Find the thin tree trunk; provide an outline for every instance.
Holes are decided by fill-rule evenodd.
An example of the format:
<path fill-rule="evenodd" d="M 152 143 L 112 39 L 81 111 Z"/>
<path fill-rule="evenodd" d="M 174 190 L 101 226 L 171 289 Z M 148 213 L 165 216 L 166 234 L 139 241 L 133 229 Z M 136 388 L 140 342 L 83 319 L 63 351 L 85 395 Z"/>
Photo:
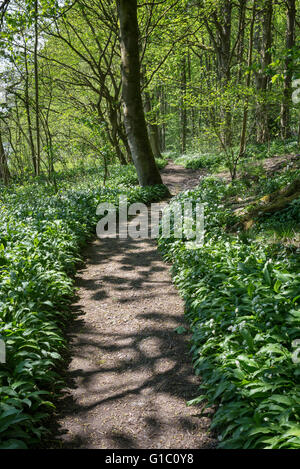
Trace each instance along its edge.
<path fill-rule="evenodd" d="M 251 76 L 251 70 L 253 50 L 253 40 L 254 28 L 256 13 L 256 0 L 253 0 L 253 4 L 252 17 L 250 28 L 249 44 L 248 55 L 248 71 L 246 81 L 246 90 L 248 90 L 250 86 Z M 244 108 L 242 126 L 239 155 L 239 159 L 244 155 L 246 147 L 246 134 L 247 130 L 248 112 L 248 95 L 245 101 Z"/>
<path fill-rule="evenodd" d="M 113 103 L 109 103 L 109 118 L 111 125 L 111 129 L 112 127 L 111 133 L 112 143 L 116 151 L 117 158 L 118 158 L 122 166 L 123 165 L 127 165 L 127 162 L 125 157 L 121 149 L 118 138 L 118 117 L 116 108 L 111 104 Z"/>
<path fill-rule="evenodd" d="M 34 173 L 36 176 L 38 172 L 37 167 L 37 159 L 34 142 L 32 128 L 31 116 L 30 109 L 29 86 L 29 74 L 28 65 L 27 50 L 26 41 L 25 44 L 24 48 L 25 70 L 25 106 L 28 128 L 29 142 L 31 154 L 31 156 L 33 167 Z"/>
<path fill-rule="evenodd" d="M 231 0 L 223 0 L 219 6 L 219 11 L 213 11 L 212 16 L 212 20 L 215 25 L 216 31 L 213 31 L 207 20 L 206 25 L 214 48 L 216 53 L 217 65 L 217 76 L 222 92 L 226 95 L 228 84 L 230 83 L 231 75 L 231 41 L 232 19 L 232 10 L 233 4 Z M 231 107 L 229 103 L 221 105 L 221 118 L 223 122 L 223 127 L 222 138 L 224 146 L 227 148 L 231 147 L 232 143 L 232 120 Z"/>
<path fill-rule="evenodd" d="M 149 118 L 147 124 L 148 130 L 148 134 L 152 151 L 155 158 L 161 158 L 160 144 L 159 135 L 159 130 L 157 124 L 151 122 L 151 117 L 149 121 Z M 150 95 L 147 91 L 143 93 L 145 98 L 144 101 L 144 109 L 146 114 L 151 112 L 152 109 Z M 147 116 L 146 119 L 147 121 Z"/>
<path fill-rule="evenodd" d="M 266 94 L 270 84 L 270 76 L 266 73 L 267 69 L 271 63 L 272 57 L 271 53 L 272 41 L 272 27 L 273 5 L 273 0 L 264 0 L 260 14 L 259 29 L 256 34 L 257 38 L 256 42 L 261 58 L 260 71 L 256 75 L 256 86 L 260 100 L 257 104 L 256 116 L 257 124 L 257 143 L 264 143 L 268 141 L 270 137 L 269 126 L 269 107 L 266 101 Z M 261 28 L 262 39 L 259 38 Z"/>
<path fill-rule="evenodd" d="M 164 85 L 161 85 L 159 90 L 160 108 L 160 115 L 162 120 L 162 124 L 160 126 L 160 134 L 161 150 L 164 151 L 166 150 L 166 122 L 165 124 L 166 107 L 165 94 Z"/>
<path fill-rule="evenodd" d="M 187 143 L 187 113 L 185 100 L 186 96 L 186 83 L 187 79 L 186 72 L 186 57 L 184 56 L 181 61 L 181 91 L 180 114 L 180 119 L 181 141 L 181 153 L 185 155 Z"/>
<path fill-rule="evenodd" d="M 127 162 L 128 163 L 132 163 L 133 161 L 131 152 L 126 133 L 124 122 L 121 119 L 118 124 L 118 134 L 120 139 L 123 143 L 126 152 Z"/>
<path fill-rule="evenodd" d="M 35 0 L 34 9 L 35 7 L 35 18 L 34 27 L 35 31 L 34 54 L 34 64 L 35 86 L 35 96 L 36 118 L 36 174 L 39 175 L 40 173 L 40 162 L 41 152 L 40 143 L 41 145 L 40 138 L 40 132 L 39 109 L 39 81 L 38 58 L 38 44 L 39 40 L 38 33 L 38 0 Z"/>
<path fill-rule="evenodd" d="M 149 185 L 162 184 L 162 180 L 153 155 L 147 132 L 146 122 L 142 103 L 140 79 L 141 79 L 139 54 L 138 37 L 137 6 L 137 0 L 117 0 L 118 14 L 120 26 L 120 40 L 122 67 L 122 93 L 124 104 L 124 114 L 126 131 L 132 156 L 137 172 L 140 185 L 145 186 Z"/>
<path fill-rule="evenodd" d="M 0 179 L 5 185 L 9 183 L 8 182 L 10 178 L 10 173 L 8 167 L 6 155 L 2 139 L 1 130 L 0 128 Z"/>
<path fill-rule="evenodd" d="M 190 144 L 192 144 L 193 146 L 195 135 L 195 108 L 196 107 L 192 106 L 190 108 L 190 129 L 191 135 Z M 190 51 L 188 51 L 188 80 L 189 86 L 191 85 L 192 81 L 192 68 L 191 64 L 192 62 Z M 201 81 L 200 83 L 200 95 L 201 93 Z"/>
<path fill-rule="evenodd" d="M 247 1 L 249 0 L 240 0 L 239 5 L 239 25 L 238 30 L 239 36 L 237 48 L 238 69 L 237 82 L 241 84 L 242 74 L 242 68 L 244 53 L 244 39 L 245 35 L 246 15 L 246 11 Z"/>
<path fill-rule="evenodd" d="M 290 120 L 290 109 L 292 90 L 292 69 L 293 59 L 291 51 L 295 45 L 295 30 L 296 8 L 295 0 L 286 0 L 287 8 L 287 18 L 286 41 L 286 47 L 287 51 L 285 61 L 285 70 L 284 83 L 283 98 L 281 106 L 281 137 L 284 139 L 291 137 Z"/>

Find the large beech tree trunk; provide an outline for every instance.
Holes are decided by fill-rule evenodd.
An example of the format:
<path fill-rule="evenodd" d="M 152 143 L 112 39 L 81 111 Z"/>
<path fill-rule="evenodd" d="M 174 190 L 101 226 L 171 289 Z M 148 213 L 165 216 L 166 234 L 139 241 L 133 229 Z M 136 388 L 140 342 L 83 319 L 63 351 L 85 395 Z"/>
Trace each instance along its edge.
<path fill-rule="evenodd" d="M 140 185 L 145 186 L 149 185 L 162 184 L 162 180 L 156 164 L 147 133 L 147 129 L 141 94 L 140 77 L 140 66 L 138 40 L 137 0 L 117 0 L 118 14 L 120 25 L 120 40 L 122 67 L 122 95 L 124 103 L 124 115 L 126 131 L 133 161 L 136 168 Z"/>

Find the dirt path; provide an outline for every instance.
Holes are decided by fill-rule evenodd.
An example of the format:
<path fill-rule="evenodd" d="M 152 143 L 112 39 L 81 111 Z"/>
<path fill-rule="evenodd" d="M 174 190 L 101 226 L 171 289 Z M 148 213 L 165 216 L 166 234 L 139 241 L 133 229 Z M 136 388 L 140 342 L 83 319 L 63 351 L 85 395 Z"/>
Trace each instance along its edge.
<path fill-rule="evenodd" d="M 208 431 L 209 418 L 201 416 L 199 409 L 186 407 L 186 401 L 198 395 L 199 380 L 193 375 L 187 337 L 178 334 L 173 330 L 183 323 L 183 303 L 172 284 L 168 266 L 163 262 L 157 250 L 155 241 L 149 240 L 96 239 L 85 251 L 86 266 L 78 272 L 76 283 L 78 288 L 78 302 L 74 307 L 77 317 L 70 329 L 72 340 L 71 352 L 72 358 L 68 372 L 69 387 L 59 406 L 59 439 L 65 448 L 104 448 L 108 449 L 135 448 L 206 448 L 214 446 L 214 441 Z M 197 184 L 200 174 L 171 164 L 163 172 L 164 181 L 174 193 Z"/>

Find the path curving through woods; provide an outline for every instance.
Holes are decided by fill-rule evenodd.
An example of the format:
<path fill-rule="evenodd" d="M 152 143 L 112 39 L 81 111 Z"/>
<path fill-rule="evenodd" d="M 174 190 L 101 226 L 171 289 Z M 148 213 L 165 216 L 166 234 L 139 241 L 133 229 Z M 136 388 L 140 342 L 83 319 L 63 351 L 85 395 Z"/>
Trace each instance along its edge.
<path fill-rule="evenodd" d="M 86 265 L 77 273 L 78 300 L 74 307 L 74 314 L 76 318 L 69 328 L 71 340 L 71 358 L 67 374 L 68 386 L 58 406 L 57 426 L 59 435 L 56 440 L 63 448 L 116 449 L 146 448 L 151 449 L 174 448 L 187 449 L 215 447 L 215 442 L 209 431 L 209 416 L 201 416 L 199 408 L 186 406 L 186 401 L 198 395 L 199 379 L 193 375 L 187 335 L 177 335 L 175 329 L 184 323 L 184 304 L 172 283 L 168 265 L 163 262 L 154 240 L 129 240 L 97 239 L 88 246 L 85 252 Z M 196 185 L 202 173 L 178 167 L 171 162 L 162 173 L 164 182 L 173 194 Z"/>

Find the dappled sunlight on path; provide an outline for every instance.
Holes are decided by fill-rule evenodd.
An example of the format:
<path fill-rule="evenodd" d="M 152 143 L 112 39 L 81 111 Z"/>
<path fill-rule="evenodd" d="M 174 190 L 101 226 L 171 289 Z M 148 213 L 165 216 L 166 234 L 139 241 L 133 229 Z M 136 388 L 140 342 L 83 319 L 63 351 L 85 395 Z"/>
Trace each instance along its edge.
<path fill-rule="evenodd" d="M 72 356 L 68 372 L 69 387 L 59 403 L 59 437 L 64 447 L 87 448 L 205 448 L 214 446 L 214 441 L 208 431 L 209 416 L 200 414 L 200 408 L 186 406 L 186 401 L 198 395 L 199 379 L 193 375 L 188 344 L 188 336 L 176 334 L 175 328 L 184 324 L 183 303 L 172 283 L 168 267 L 161 259 L 154 240 L 112 239 L 96 239 L 85 251 L 86 266 L 77 274 L 78 301 L 74 306 L 75 319 L 69 330 L 72 340 L 71 352 Z M 172 174 L 172 184 L 178 183 Z M 165 177 L 168 183 L 168 170 Z M 182 180 L 178 185 L 182 187 Z"/>

